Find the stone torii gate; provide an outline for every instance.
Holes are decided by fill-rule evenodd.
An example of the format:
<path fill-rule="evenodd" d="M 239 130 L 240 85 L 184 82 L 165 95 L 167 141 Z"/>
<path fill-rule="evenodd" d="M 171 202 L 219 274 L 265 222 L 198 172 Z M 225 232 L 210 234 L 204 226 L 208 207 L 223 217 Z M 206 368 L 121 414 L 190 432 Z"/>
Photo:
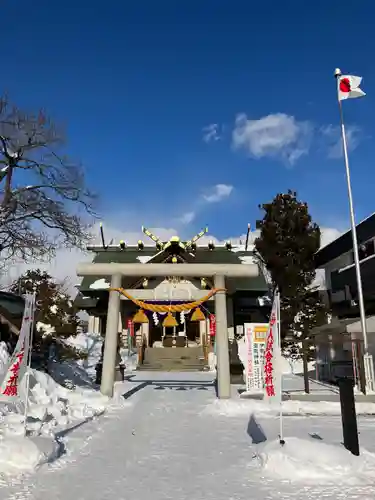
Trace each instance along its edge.
<path fill-rule="evenodd" d="M 164 264 L 152 264 L 82 263 L 77 266 L 77 276 L 94 276 L 111 277 L 111 288 L 120 288 L 122 284 L 122 276 L 138 276 L 163 277 L 167 276 L 184 277 L 213 277 L 215 288 L 225 289 L 225 277 L 240 278 L 253 278 L 259 276 L 259 267 L 255 264 Z M 230 366 L 228 344 L 228 334 L 226 296 L 225 291 L 218 291 L 215 296 L 216 334 L 218 397 L 222 399 L 231 398 L 230 375 Z M 115 367 L 118 336 L 118 320 L 120 309 L 120 293 L 110 290 L 109 295 L 104 355 L 101 388 L 101 393 L 112 398 L 115 376 Z"/>

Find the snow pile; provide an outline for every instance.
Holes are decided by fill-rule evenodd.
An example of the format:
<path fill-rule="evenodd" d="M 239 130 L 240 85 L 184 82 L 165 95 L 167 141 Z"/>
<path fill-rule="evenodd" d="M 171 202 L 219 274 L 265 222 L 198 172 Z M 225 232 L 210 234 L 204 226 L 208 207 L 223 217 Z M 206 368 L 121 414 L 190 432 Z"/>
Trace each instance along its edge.
<path fill-rule="evenodd" d="M 205 414 L 215 414 L 228 417 L 239 417 L 253 415 L 272 418 L 279 416 L 280 409 L 278 405 L 273 405 L 263 401 L 247 399 L 241 399 L 237 400 L 215 400 L 208 404 L 202 413 Z M 306 401 L 288 400 L 283 402 L 282 407 L 284 416 L 341 416 L 341 411 L 340 402 L 316 401 L 318 402 Z M 356 409 L 357 415 L 375 415 L 375 403 L 367 402 L 356 402 Z"/>
<path fill-rule="evenodd" d="M 100 353 L 103 339 L 99 333 L 81 333 L 77 335 L 69 337 L 66 342 L 73 347 L 77 349 L 88 353 L 92 353 L 93 349 L 100 357 Z"/>
<path fill-rule="evenodd" d="M 85 389 L 81 388 L 73 390 L 66 389 L 55 382 L 48 374 L 34 370 L 29 371 L 30 387 L 27 426 L 28 437 L 24 437 L 24 419 L 23 404 L 6 403 L 0 404 L 0 473 L 17 475 L 22 472 L 31 472 L 44 463 L 52 461 L 58 457 L 60 452 L 60 446 L 57 440 L 60 433 L 103 413 L 110 404 L 120 404 L 120 399 L 116 398 L 112 400 L 91 389 Z M 26 377 L 23 377 L 20 386 L 20 395 L 23 402 L 26 392 Z"/>
<path fill-rule="evenodd" d="M 9 355 L 7 347 L 5 342 L 1 341 L 0 344 L 0 377 L 2 376 L 7 368 L 10 356 Z"/>
<path fill-rule="evenodd" d="M 343 447 L 324 443 L 320 441 L 302 439 L 295 437 L 289 437 L 285 439 L 286 444 L 282 447 L 278 441 L 267 443 L 257 457 L 260 466 L 265 475 L 273 478 L 295 482 L 311 483 L 315 484 L 319 482 L 326 484 L 338 483 L 342 485 L 354 485 L 375 484 L 375 454 L 362 449 L 359 458 L 353 455 Z"/>
<path fill-rule="evenodd" d="M 45 433 L 50 431 L 56 427 L 66 427 L 70 424 L 76 421 L 83 421 L 94 417 L 103 413 L 110 403 L 110 399 L 91 389 L 83 388 L 78 388 L 70 390 L 59 385 L 47 374 L 32 369 L 30 377 L 29 416 L 34 420 L 33 427 L 35 431 Z"/>
<path fill-rule="evenodd" d="M 303 369 L 303 359 L 298 359 L 288 358 L 282 355 L 281 360 L 281 367 L 282 373 L 286 375 L 291 374 L 303 374 L 304 370 Z M 308 363 L 308 371 L 310 372 L 315 371 L 316 363 L 313 361 Z"/>
<path fill-rule="evenodd" d="M 54 439 L 46 437 L 35 437 L 13 436 L 11 437 L 0 437 L 0 473 L 7 475 L 15 475 L 23 473 L 28 473 L 32 472 L 40 466 L 44 464 L 52 461 L 58 458 L 60 449 L 59 445 Z"/>
<path fill-rule="evenodd" d="M 216 371 L 217 357 L 215 353 L 213 352 L 209 352 L 208 357 L 208 362 L 209 370 L 212 372 Z"/>
<path fill-rule="evenodd" d="M 76 364 L 84 370 L 91 381 L 95 380 L 96 374 L 95 368 L 100 361 L 103 343 L 103 337 L 98 333 L 81 333 L 77 335 L 69 337 L 66 341 L 68 345 L 83 353 L 85 355 L 85 359 L 77 360 Z"/>
<path fill-rule="evenodd" d="M 91 389 L 78 388 L 70 390 L 59 385 L 48 374 L 34 370 L 30 370 L 30 384 L 28 418 L 27 429 L 35 435 L 44 434 L 52 434 L 76 423 L 85 421 L 103 413 L 110 404 L 118 402 L 110 399 Z M 0 436 L 14 436 L 23 434 L 23 412 L 13 412 L 14 408 L 9 405 L 2 405 L 0 409 Z M 20 394 L 25 394 L 26 377 L 21 381 Z"/>
<path fill-rule="evenodd" d="M 78 367 L 78 371 L 74 369 L 73 364 L 69 363 L 69 367 L 65 366 L 65 368 L 69 373 L 67 373 L 67 377 L 74 381 L 77 376 L 83 377 L 85 384 L 89 381 L 93 382 L 96 377 L 96 371 L 95 369 L 101 358 L 103 342 L 103 337 L 98 333 L 81 333 L 77 335 L 69 337 L 65 342 L 70 346 L 81 352 L 85 355 L 85 359 L 77 360 L 74 364 Z M 128 357 L 128 349 L 123 348 L 119 350 L 122 361 L 125 366 L 126 371 L 134 371 L 137 367 L 137 353 L 132 353 Z M 70 372 L 75 371 L 74 375 Z"/>
<path fill-rule="evenodd" d="M 138 366 L 138 353 L 136 352 L 131 353 L 129 357 L 128 354 L 128 350 L 126 349 L 122 349 L 121 351 L 120 349 L 120 354 L 125 365 L 125 368 L 126 372 L 132 372 L 136 370 Z"/>

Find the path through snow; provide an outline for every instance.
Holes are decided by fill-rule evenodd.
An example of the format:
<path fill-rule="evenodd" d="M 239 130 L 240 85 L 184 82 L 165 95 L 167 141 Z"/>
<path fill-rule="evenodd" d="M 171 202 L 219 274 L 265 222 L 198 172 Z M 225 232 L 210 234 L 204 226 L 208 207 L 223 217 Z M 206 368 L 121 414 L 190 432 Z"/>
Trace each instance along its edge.
<path fill-rule="evenodd" d="M 81 500 L 169 500 L 203 500 L 296 499 L 373 499 L 374 486 L 345 488 L 336 486 L 289 484 L 278 480 L 262 479 L 256 461 L 252 459 L 256 449 L 247 433 L 249 415 L 228 416 L 211 414 L 203 411 L 215 398 L 211 374 L 143 374 L 136 374 L 134 382 L 126 382 L 124 386 L 130 406 L 112 412 L 72 432 L 67 438 L 71 453 L 52 465 L 41 470 L 34 476 L 0 487 L 0 500 L 67 500 L 73 498 Z M 308 438 L 310 434 L 317 435 L 326 443 L 341 443 L 340 419 L 336 417 L 285 418 L 286 435 Z M 375 428 L 373 418 L 363 418 L 360 429 L 370 451 L 375 451 Z M 276 439 L 278 432 L 277 420 L 268 418 L 261 422 L 268 440 Z M 148 378 L 155 380 L 152 384 L 147 383 Z"/>

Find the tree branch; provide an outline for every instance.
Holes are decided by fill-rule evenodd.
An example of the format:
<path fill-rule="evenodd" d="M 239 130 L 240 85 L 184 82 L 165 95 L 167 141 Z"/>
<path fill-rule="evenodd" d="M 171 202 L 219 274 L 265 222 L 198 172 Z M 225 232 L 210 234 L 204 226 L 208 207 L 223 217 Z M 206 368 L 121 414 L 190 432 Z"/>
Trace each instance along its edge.
<path fill-rule="evenodd" d="M 13 258 L 32 259 L 52 254 L 59 244 L 82 247 L 89 240 L 87 216 L 95 217 L 94 207 L 96 196 L 87 188 L 82 166 L 73 162 L 59 152 L 64 142 L 62 136 L 48 118 L 41 112 L 36 115 L 26 113 L 11 105 L 5 96 L 0 101 L 0 163 L 4 166 L 0 173 L 0 182 L 5 179 L 4 189 L 0 192 L 0 248 L 2 260 Z M 14 179 L 20 179 L 25 179 L 22 185 L 14 186 Z M 23 172 L 22 177 L 16 173 Z"/>

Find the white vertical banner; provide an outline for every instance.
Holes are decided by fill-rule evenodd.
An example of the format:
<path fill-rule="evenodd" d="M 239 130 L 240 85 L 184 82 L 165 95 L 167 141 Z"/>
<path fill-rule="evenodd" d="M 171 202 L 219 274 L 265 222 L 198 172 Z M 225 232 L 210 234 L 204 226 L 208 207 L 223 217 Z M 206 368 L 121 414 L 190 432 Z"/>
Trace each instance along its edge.
<path fill-rule="evenodd" d="M 27 371 L 28 367 L 28 360 L 30 352 L 30 341 L 33 328 L 33 322 L 35 302 L 35 298 L 34 294 L 26 294 L 25 299 L 25 306 L 20 333 L 15 349 L 8 364 L 8 367 L 1 381 L 0 388 L 0 402 L 16 402 L 21 399 L 20 388 L 20 383 Z"/>
<path fill-rule="evenodd" d="M 280 329 L 280 296 L 277 290 L 274 295 L 273 304 L 271 313 L 269 326 L 266 338 L 264 360 L 264 400 L 281 404 L 282 398 L 282 381 L 281 352 Z"/>
<path fill-rule="evenodd" d="M 253 335 L 252 331 L 251 324 L 245 324 L 244 326 L 245 330 L 245 334 L 246 356 L 246 391 L 248 392 L 253 389 Z"/>
<path fill-rule="evenodd" d="M 246 357 L 247 362 L 246 371 L 246 391 L 262 392 L 264 383 L 263 376 L 263 365 L 265 345 L 265 339 L 268 328 L 268 324 L 260 323 L 248 323 L 244 325 L 245 329 Z"/>

